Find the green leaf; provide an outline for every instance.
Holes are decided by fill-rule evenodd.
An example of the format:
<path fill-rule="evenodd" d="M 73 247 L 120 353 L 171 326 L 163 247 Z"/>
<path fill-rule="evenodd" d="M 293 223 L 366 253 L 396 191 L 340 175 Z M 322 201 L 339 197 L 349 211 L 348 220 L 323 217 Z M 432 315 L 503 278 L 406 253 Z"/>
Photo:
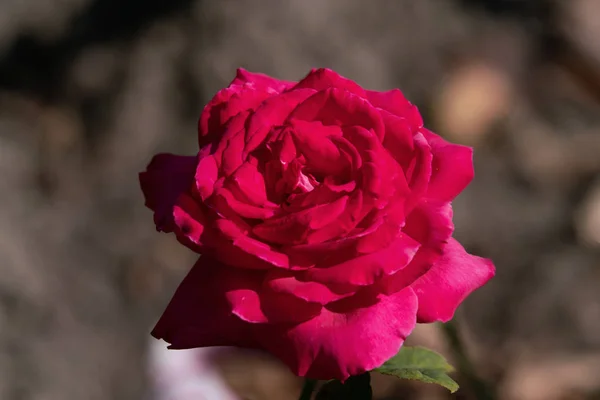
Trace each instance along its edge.
<path fill-rule="evenodd" d="M 445 359 L 442 355 L 426 348 L 417 346 L 413 347 L 403 346 L 398 354 L 373 371 L 392 376 L 404 379 L 416 380 L 428 383 L 434 383 L 443 386 L 453 393 L 458 390 L 459 386 L 453 379 L 448 376 L 448 373 L 453 371 L 454 369 Z"/>
<path fill-rule="evenodd" d="M 368 372 L 360 375 L 351 377 L 343 383 L 337 380 L 332 380 L 325 383 L 319 391 L 314 400 L 372 400 L 372 391 L 370 383 L 370 375 Z"/>

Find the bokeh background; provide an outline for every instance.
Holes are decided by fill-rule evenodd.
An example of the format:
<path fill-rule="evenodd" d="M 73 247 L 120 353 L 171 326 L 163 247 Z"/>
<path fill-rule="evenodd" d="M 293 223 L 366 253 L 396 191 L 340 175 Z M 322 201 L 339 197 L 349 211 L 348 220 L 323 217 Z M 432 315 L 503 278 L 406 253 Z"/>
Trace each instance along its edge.
<path fill-rule="evenodd" d="M 500 400 L 600 399 L 600 0 L 56 0 L 0 0 L 0 400 L 130 400 L 159 398 L 155 388 L 169 384 L 169 362 L 178 363 L 148 338 L 148 333 L 195 257 L 169 236 L 156 233 L 136 178 L 155 152 L 193 153 L 196 149 L 196 122 L 203 105 L 233 78 L 237 66 L 287 79 L 299 79 L 312 67 L 329 66 L 368 88 L 382 90 L 398 87 L 420 108 L 429 127 L 453 141 L 475 147 L 476 180 L 455 202 L 456 235 L 470 251 L 495 260 L 498 276 L 469 299 L 457 314 L 458 329 L 477 373 Z M 228 350 L 197 354 L 203 379 L 230 389 L 234 399 L 295 400 L 302 383 L 277 362 L 262 354 Z M 460 374 L 465 389 L 452 396 L 434 387 L 373 377 L 376 399 L 479 399 Z M 419 327 L 410 341 L 431 346 L 454 360 L 454 353 L 437 325 Z M 225 400 L 225 394 L 205 394 L 194 399 Z M 178 366 L 195 363 L 193 351 Z M 163 394 L 160 400 L 185 398 Z"/>

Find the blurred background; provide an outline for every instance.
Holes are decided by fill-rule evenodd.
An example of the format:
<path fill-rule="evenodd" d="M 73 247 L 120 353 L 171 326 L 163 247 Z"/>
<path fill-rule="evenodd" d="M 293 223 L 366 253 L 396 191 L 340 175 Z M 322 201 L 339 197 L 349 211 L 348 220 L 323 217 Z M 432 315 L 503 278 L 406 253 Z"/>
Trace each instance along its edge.
<path fill-rule="evenodd" d="M 137 178 L 155 152 L 195 153 L 197 120 L 204 103 L 232 79 L 238 66 L 294 81 L 302 77 L 313 67 L 328 66 L 372 90 L 399 88 L 419 107 L 429 127 L 453 141 L 475 147 L 476 179 L 455 202 L 456 235 L 470 251 L 495 260 L 498 276 L 461 306 L 457 319 L 460 335 L 478 376 L 490 386 L 494 398 L 504 400 L 600 399 L 600 0 L 237 0 L 0 0 L 0 399 L 5 400 L 296 399 L 302 383 L 276 361 L 262 354 L 228 350 L 165 352 L 163 343 L 151 340 L 148 333 L 195 257 L 168 235 L 156 234 L 150 211 L 144 208 Z M 376 399 L 481 399 L 459 373 L 463 389 L 453 396 L 435 387 L 373 376 Z M 457 362 L 438 325 L 420 326 L 409 340 L 432 347 Z"/>

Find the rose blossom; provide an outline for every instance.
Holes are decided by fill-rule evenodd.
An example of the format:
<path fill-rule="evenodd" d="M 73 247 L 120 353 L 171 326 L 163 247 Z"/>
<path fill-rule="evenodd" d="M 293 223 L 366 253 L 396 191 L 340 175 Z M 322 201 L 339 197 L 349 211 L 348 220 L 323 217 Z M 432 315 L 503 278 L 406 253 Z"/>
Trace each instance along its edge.
<path fill-rule="evenodd" d="M 147 205 L 153 212 L 158 231 L 173 232 L 181 243 L 202 255 L 181 284 L 152 334 L 165 340 L 175 349 L 224 345 L 264 349 L 284 361 L 297 375 L 320 379 L 344 379 L 376 368 L 395 355 L 417 322 L 449 321 L 464 298 L 494 276 L 493 262 L 468 254 L 452 236 L 453 230 L 451 202 L 473 179 L 472 149 L 452 144 L 425 128 L 418 110 L 397 90 L 382 92 L 368 90 L 328 69 L 313 70 L 299 82 L 284 81 L 240 69 L 230 85 L 216 94 L 204 109 L 199 120 L 199 152 L 196 156 L 156 155 L 140 178 Z"/>

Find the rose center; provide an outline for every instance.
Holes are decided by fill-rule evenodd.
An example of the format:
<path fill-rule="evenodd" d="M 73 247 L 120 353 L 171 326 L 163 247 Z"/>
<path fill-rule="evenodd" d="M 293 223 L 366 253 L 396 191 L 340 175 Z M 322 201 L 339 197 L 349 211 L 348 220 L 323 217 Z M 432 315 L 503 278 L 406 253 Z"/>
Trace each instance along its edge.
<path fill-rule="evenodd" d="M 293 159 L 288 165 L 284 165 L 283 168 L 282 180 L 284 183 L 284 192 L 288 195 L 292 194 L 307 193 L 315 189 L 319 184 L 319 183 L 312 174 L 306 172 L 304 163 L 299 159 Z"/>
<path fill-rule="evenodd" d="M 301 171 L 300 171 L 297 184 L 297 188 L 304 193 L 309 192 L 313 190 L 315 186 L 312 184 L 308 176 L 306 175 Z"/>

